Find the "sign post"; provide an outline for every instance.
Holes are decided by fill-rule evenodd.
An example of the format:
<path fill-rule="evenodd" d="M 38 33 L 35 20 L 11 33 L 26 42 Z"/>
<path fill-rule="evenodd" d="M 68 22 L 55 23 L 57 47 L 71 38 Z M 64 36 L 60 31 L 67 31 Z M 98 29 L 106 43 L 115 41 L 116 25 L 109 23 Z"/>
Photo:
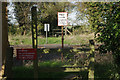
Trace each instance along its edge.
<path fill-rule="evenodd" d="M 47 35 L 48 31 L 50 31 L 50 24 L 44 24 L 44 31 L 46 31 L 46 45 L 48 42 L 47 37 L 48 33 Z"/>
<path fill-rule="evenodd" d="M 58 12 L 58 26 L 61 26 L 62 27 L 62 49 L 64 48 L 64 32 L 63 32 L 64 29 L 63 30 L 64 26 L 67 26 L 67 12 Z M 63 62 L 63 52 L 61 53 L 61 61 Z M 63 50 L 62 50 L 63 51 Z"/>
<path fill-rule="evenodd" d="M 31 8 L 32 20 L 32 43 L 33 49 L 36 49 L 37 50 L 37 8 L 38 7 L 34 6 Z M 38 80 L 38 58 L 36 57 L 37 58 L 33 61 L 34 71 L 34 79 L 37 80 Z M 37 51 L 36 53 L 37 56 Z"/>
<path fill-rule="evenodd" d="M 64 48 L 64 38 L 63 27 L 68 25 L 66 24 L 68 23 L 67 20 L 67 12 L 58 12 L 58 26 L 62 26 L 62 48 Z"/>
<path fill-rule="evenodd" d="M 63 25 L 62 27 L 62 49 L 64 46 L 64 36 L 63 29 Z"/>

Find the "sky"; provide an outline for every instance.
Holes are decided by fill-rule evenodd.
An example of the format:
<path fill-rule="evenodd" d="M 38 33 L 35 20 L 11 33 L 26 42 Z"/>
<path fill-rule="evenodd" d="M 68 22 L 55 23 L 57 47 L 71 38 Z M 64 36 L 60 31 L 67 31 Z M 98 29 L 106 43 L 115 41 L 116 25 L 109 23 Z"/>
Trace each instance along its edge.
<path fill-rule="evenodd" d="M 15 18 L 14 7 L 12 6 L 14 6 L 11 1 L 9 6 L 8 4 L 8 8 L 9 12 L 8 15 L 9 13 L 8 17 L 11 17 L 10 20 L 11 23 L 15 24 L 17 21 Z"/>
<path fill-rule="evenodd" d="M 75 8 L 72 10 L 72 13 L 68 14 L 68 22 L 70 23 L 70 25 L 83 25 L 87 23 L 88 20 L 87 20 L 87 18 L 84 17 L 82 17 L 82 19 L 78 18 L 77 14 L 81 14 L 80 12 L 77 11 L 77 8 Z M 83 19 L 83 20 L 82 20 Z"/>

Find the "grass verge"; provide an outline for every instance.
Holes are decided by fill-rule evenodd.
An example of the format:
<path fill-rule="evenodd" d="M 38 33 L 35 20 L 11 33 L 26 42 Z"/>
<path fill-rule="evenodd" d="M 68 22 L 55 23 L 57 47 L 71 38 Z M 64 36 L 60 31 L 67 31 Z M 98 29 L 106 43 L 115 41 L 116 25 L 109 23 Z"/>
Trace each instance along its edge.
<path fill-rule="evenodd" d="M 87 70 L 76 72 L 71 71 L 73 72 L 65 72 L 63 68 L 60 67 L 64 65 L 64 63 L 53 61 L 46 61 L 48 62 L 43 62 L 39 63 L 39 69 L 38 71 L 39 79 L 55 79 L 60 80 L 65 78 L 68 77 L 75 75 L 79 77 L 79 79 L 77 80 L 82 79 L 87 80 L 88 72 Z M 117 72 L 114 67 L 113 64 L 109 63 L 99 64 L 101 63 L 95 63 L 95 80 L 102 79 L 102 80 L 105 79 L 109 80 L 110 79 L 117 79 L 118 77 L 116 76 L 116 72 Z M 19 67 L 13 67 L 13 70 L 14 78 L 18 79 L 16 78 L 31 78 L 31 79 L 35 77 L 33 76 L 34 74 L 33 72 L 34 70 L 32 66 L 26 67 L 27 66 L 23 66 Z"/>

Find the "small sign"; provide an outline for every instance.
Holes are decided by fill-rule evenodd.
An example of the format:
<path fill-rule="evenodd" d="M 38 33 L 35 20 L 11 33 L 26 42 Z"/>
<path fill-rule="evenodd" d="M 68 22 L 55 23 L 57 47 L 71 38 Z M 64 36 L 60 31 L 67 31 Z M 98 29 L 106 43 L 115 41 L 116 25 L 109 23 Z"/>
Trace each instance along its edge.
<path fill-rule="evenodd" d="M 17 49 L 17 59 L 20 60 L 35 60 L 37 56 L 37 49 Z"/>
<path fill-rule="evenodd" d="M 44 31 L 50 31 L 50 24 L 44 24 Z"/>
<path fill-rule="evenodd" d="M 67 12 L 58 12 L 58 26 L 67 26 L 68 25 L 67 18 Z"/>

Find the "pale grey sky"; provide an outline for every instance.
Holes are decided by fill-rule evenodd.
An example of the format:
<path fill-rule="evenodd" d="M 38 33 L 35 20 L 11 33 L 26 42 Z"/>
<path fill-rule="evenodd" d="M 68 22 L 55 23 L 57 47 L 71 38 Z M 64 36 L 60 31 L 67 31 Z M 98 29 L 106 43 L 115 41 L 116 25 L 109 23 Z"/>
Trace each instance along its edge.
<path fill-rule="evenodd" d="M 74 8 L 72 11 L 72 13 L 68 14 L 68 21 L 70 25 L 82 25 L 87 24 L 88 21 L 86 17 L 82 17 L 82 19 L 78 18 L 77 14 L 81 15 L 79 14 L 81 14 L 78 10 L 77 12 L 77 8 Z"/>
<path fill-rule="evenodd" d="M 14 7 L 14 3 L 13 5 L 11 1 L 10 4 L 8 6 L 9 13 L 8 17 L 11 17 L 10 20 L 11 23 L 15 24 L 17 21 L 15 18 Z"/>

